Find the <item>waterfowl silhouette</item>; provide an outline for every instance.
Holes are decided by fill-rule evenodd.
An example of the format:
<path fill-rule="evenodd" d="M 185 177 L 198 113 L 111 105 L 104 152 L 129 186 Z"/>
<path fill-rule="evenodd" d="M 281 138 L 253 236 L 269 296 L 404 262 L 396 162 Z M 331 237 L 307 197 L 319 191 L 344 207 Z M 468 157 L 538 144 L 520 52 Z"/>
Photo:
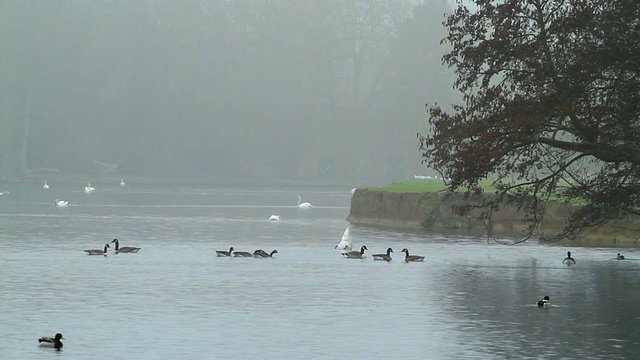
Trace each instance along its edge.
<path fill-rule="evenodd" d="M 567 257 L 563 259 L 563 264 L 567 264 L 565 265 L 570 266 L 572 265 L 577 263 L 576 262 L 575 259 L 571 257 L 571 253 L 569 250 L 567 253 Z"/>
<path fill-rule="evenodd" d="M 388 262 L 392 260 L 391 255 L 389 255 L 393 252 L 392 248 L 388 248 L 386 254 L 376 254 L 372 255 L 373 259 L 376 260 L 383 260 Z"/>
<path fill-rule="evenodd" d="M 364 254 L 365 250 L 369 250 L 368 249 L 364 244 L 359 251 L 351 251 L 342 253 L 343 256 L 350 259 L 362 259 L 366 256 Z"/>
<path fill-rule="evenodd" d="M 109 243 L 105 244 L 105 245 L 103 250 L 97 249 L 83 250 L 89 255 L 102 255 L 106 257 L 107 255 L 107 249 L 110 248 Z"/>
<path fill-rule="evenodd" d="M 117 239 L 113 239 L 111 243 L 115 243 L 115 247 L 114 249 L 116 253 L 136 253 L 142 248 L 138 247 L 133 247 L 129 246 L 119 247 L 119 240 Z"/>
<path fill-rule="evenodd" d="M 231 248 L 227 251 L 221 250 L 216 250 L 216 253 L 218 257 L 227 257 L 231 256 L 234 250 L 234 248 L 233 247 L 229 247 Z"/>
<path fill-rule="evenodd" d="M 45 347 L 50 347 L 54 348 L 59 351 L 63 346 L 61 339 L 65 339 L 61 333 L 57 333 L 54 337 L 42 337 L 38 339 L 40 346 Z"/>
<path fill-rule="evenodd" d="M 409 249 L 405 248 L 400 252 L 405 252 L 405 262 L 421 262 L 424 260 L 424 256 L 412 255 L 410 255 L 408 250 Z"/>
<path fill-rule="evenodd" d="M 549 296 L 544 296 L 543 299 L 539 300 L 537 303 L 538 306 L 541 307 L 546 306 L 550 306 L 550 300 Z"/>

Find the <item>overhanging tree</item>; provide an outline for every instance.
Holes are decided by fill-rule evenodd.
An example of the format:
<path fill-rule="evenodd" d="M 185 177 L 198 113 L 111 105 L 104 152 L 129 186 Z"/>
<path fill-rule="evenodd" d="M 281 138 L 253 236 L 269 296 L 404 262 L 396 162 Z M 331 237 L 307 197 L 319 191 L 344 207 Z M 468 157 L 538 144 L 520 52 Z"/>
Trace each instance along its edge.
<path fill-rule="evenodd" d="M 550 200 L 568 201 L 581 205 L 568 218 L 564 231 L 555 238 L 574 238 L 582 229 L 601 225 L 619 217 L 640 215 L 640 2 L 636 0 L 526 0 L 477 0 L 460 2 L 444 22 L 449 34 L 443 41 L 450 44 L 451 50 L 443 56 L 443 62 L 454 69 L 457 78 L 453 87 L 462 93 L 462 102 L 447 110 L 435 104 L 427 104 L 431 128 L 429 133 L 418 136 L 423 163 L 441 172 L 452 191 L 463 188 L 480 200 L 456 209 L 463 214 L 476 206 L 487 210 L 483 213 L 488 224 L 494 211 L 506 204 L 515 204 L 525 212 L 528 232 L 517 241 L 524 241 L 533 235 Z M 486 196 L 479 182 L 486 178 L 491 178 L 497 190 L 495 196 Z"/>

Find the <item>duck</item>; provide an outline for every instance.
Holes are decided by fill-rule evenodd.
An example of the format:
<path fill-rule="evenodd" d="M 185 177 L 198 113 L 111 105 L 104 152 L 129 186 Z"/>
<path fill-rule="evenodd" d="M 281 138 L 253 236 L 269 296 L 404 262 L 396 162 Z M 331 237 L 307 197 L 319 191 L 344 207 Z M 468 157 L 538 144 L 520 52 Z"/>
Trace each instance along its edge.
<path fill-rule="evenodd" d="M 55 202 L 55 206 L 58 207 L 67 207 L 68 205 L 68 201 L 59 199 L 56 199 Z"/>
<path fill-rule="evenodd" d="M 367 245 L 363 245 L 360 250 L 361 251 L 355 251 L 343 252 L 342 255 L 350 259 L 362 259 L 365 257 L 364 254 L 365 250 L 367 250 L 369 249 L 365 246 Z"/>
<path fill-rule="evenodd" d="M 393 251 L 393 249 L 392 248 L 388 248 L 386 252 L 386 254 L 376 254 L 372 255 L 373 259 L 376 260 L 383 260 L 388 262 L 392 260 L 391 255 L 390 255 Z"/>
<path fill-rule="evenodd" d="M 409 254 L 409 250 L 407 248 L 403 248 L 401 252 L 405 252 L 405 262 L 421 262 L 424 260 L 424 256 L 412 255 Z"/>
<path fill-rule="evenodd" d="M 280 216 L 276 214 L 274 214 L 270 216 L 269 220 L 272 221 L 278 221 L 280 220 Z"/>
<path fill-rule="evenodd" d="M 549 296 L 544 296 L 543 299 L 542 299 L 537 302 L 537 306 L 539 307 L 550 306 L 550 300 Z"/>
<path fill-rule="evenodd" d="M 234 249 L 233 247 L 229 247 L 231 248 L 227 251 L 221 250 L 216 250 L 216 253 L 218 257 L 227 257 L 231 256 L 234 251 Z"/>
<path fill-rule="evenodd" d="M 136 253 L 142 248 L 138 247 L 133 247 L 129 246 L 119 247 L 119 240 L 117 239 L 113 239 L 111 243 L 115 243 L 115 249 L 116 254 L 119 253 Z"/>
<path fill-rule="evenodd" d="M 563 259 L 563 264 L 567 264 L 565 265 L 570 266 L 572 265 L 577 263 L 576 262 L 575 259 L 571 257 L 571 253 L 569 250 L 567 253 L 567 257 Z"/>
<path fill-rule="evenodd" d="M 124 179 L 121 179 L 120 182 L 120 186 L 123 187 L 127 184 L 125 182 Z"/>
<path fill-rule="evenodd" d="M 48 189 L 50 188 L 49 185 L 48 186 L 46 179 L 44 182 L 43 189 Z"/>
<path fill-rule="evenodd" d="M 103 250 L 98 249 L 84 250 L 88 255 L 102 255 L 106 257 L 107 255 L 107 249 L 110 248 L 109 244 L 107 243 L 104 248 Z"/>
<path fill-rule="evenodd" d="M 65 339 L 61 333 L 57 333 L 54 337 L 39 337 L 38 341 L 41 347 L 52 347 L 59 351 L 63 346 L 63 342 L 62 344 L 61 339 Z"/>
<path fill-rule="evenodd" d="M 301 202 L 302 199 L 301 196 L 296 196 L 298 197 L 298 201 L 297 206 L 300 208 L 309 208 L 313 207 L 311 203 L 307 202 Z"/>
<path fill-rule="evenodd" d="M 254 257 L 254 255 L 253 254 L 249 252 L 239 251 L 234 251 L 233 254 L 234 257 Z"/>
<path fill-rule="evenodd" d="M 616 259 L 619 260 L 625 260 L 625 259 L 624 255 L 622 255 L 619 253 L 618 252 Z"/>
<path fill-rule="evenodd" d="M 90 182 L 88 182 L 88 183 L 84 190 L 85 193 L 92 193 L 95 189 L 95 188 L 91 186 Z"/>
<path fill-rule="evenodd" d="M 268 253 L 261 249 L 257 249 L 259 250 L 254 251 L 253 255 L 257 258 L 273 258 L 273 256 L 276 252 L 277 253 L 279 252 L 275 249 L 269 253 Z"/>

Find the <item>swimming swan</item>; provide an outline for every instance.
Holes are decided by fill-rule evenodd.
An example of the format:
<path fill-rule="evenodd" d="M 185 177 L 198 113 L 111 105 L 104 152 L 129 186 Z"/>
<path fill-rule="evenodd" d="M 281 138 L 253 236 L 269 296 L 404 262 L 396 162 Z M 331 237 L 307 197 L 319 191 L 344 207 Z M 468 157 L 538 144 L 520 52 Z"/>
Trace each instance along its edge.
<path fill-rule="evenodd" d="M 576 262 L 575 259 L 571 257 L 571 253 L 569 250 L 567 253 L 567 257 L 563 260 L 563 264 L 567 264 L 565 265 L 570 266 L 572 265 L 577 263 Z"/>
<path fill-rule="evenodd" d="M 44 182 L 43 189 L 49 189 L 49 184 L 48 186 L 46 179 Z"/>
<path fill-rule="evenodd" d="M 124 179 L 121 179 L 120 182 L 120 186 L 123 187 L 127 184 L 125 182 Z"/>
<path fill-rule="evenodd" d="M 55 204 L 56 207 L 67 207 L 68 205 L 68 201 L 59 199 L 56 199 Z"/>
<path fill-rule="evenodd" d="M 111 243 L 115 243 L 115 249 L 116 254 L 119 253 L 136 253 L 142 248 L 138 247 L 133 247 L 129 246 L 119 247 L 119 239 L 115 239 L 111 241 L 113 242 Z"/>
<path fill-rule="evenodd" d="M 64 338 L 62 334 L 61 333 L 57 333 L 54 337 L 39 337 L 38 341 L 41 347 L 50 347 L 54 348 L 59 351 L 63 346 L 63 343 L 59 340 L 64 339 Z"/>
<path fill-rule="evenodd" d="M 405 252 L 405 262 L 421 262 L 424 260 L 424 256 L 413 255 L 409 255 L 409 252 L 407 248 L 405 248 L 400 252 Z"/>
<path fill-rule="evenodd" d="M 388 248 L 386 254 L 376 254 L 372 255 L 373 259 L 376 260 L 383 260 L 388 262 L 392 260 L 391 255 L 389 255 L 393 252 L 392 248 Z"/>
<path fill-rule="evenodd" d="M 301 202 L 301 196 L 298 196 L 298 201 L 297 206 L 300 208 L 309 208 L 313 207 L 311 203 L 307 202 Z"/>
<path fill-rule="evenodd" d="M 89 255 L 102 255 L 106 257 L 107 255 L 107 249 L 110 248 L 109 244 L 107 243 L 104 248 L 103 250 L 95 249 L 87 250 L 83 250 Z"/>
<path fill-rule="evenodd" d="M 352 241 L 350 233 L 350 227 L 347 227 L 342 236 L 340 243 L 335 246 L 334 249 L 347 250 L 352 250 Z"/>
<path fill-rule="evenodd" d="M 275 214 L 273 215 L 271 215 L 269 219 L 271 221 L 278 221 L 280 220 L 280 216 Z"/>

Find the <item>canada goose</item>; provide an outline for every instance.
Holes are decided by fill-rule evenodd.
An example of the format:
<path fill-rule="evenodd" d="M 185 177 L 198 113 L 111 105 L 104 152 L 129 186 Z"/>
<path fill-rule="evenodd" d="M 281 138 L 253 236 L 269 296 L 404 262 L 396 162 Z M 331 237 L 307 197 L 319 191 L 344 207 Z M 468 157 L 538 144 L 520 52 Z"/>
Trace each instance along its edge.
<path fill-rule="evenodd" d="M 234 257 L 251 257 L 255 256 L 253 254 L 249 252 L 239 251 L 234 251 L 233 254 Z"/>
<path fill-rule="evenodd" d="M 68 201 L 59 199 L 56 199 L 55 204 L 56 207 L 67 207 L 68 205 Z"/>
<path fill-rule="evenodd" d="M 280 220 L 280 216 L 275 214 L 273 215 L 271 215 L 269 219 L 271 221 L 278 221 Z"/>
<path fill-rule="evenodd" d="M 227 251 L 221 250 L 216 250 L 216 253 L 218 257 L 229 257 L 233 253 L 234 249 L 233 247 L 229 247 L 231 248 Z"/>
<path fill-rule="evenodd" d="M 368 249 L 364 244 L 359 251 L 355 251 L 345 252 L 341 254 L 347 258 L 354 259 L 362 259 L 365 257 L 364 254 L 365 250 L 369 250 Z"/>
<path fill-rule="evenodd" d="M 372 255 L 373 259 L 376 260 L 383 260 L 388 262 L 392 260 L 391 255 L 389 255 L 393 252 L 392 248 L 388 248 L 386 254 L 376 254 Z"/>
<path fill-rule="evenodd" d="M 619 260 L 625 260 L 625 257 L 619 253 L 618 252 L 616 259 Z"/>
<path fill-rule="evenodd" d="M 49 185 L 48 186 L 46 179 L 44 182 L 43 189 L 48 189 L 50 188 Z"/>
<path fill-rule="evenodd" d="M 116 253 L 136 253 L 142 248 L 137 247 L 133 247 L 129 246 L 119 247 L 119 239 L 115 239 L 111 241 L 113 242 L 111 243 L 115 243 L 115 249 L 114 249 Z"/>
<path fill-rule="evenodd" d="M 570 266 L 572 265 L 577 263 L 576 262 L 575 259 L 571 257 L 571 253 L 569 250 L 567 253 L 567 257 L 563 260 L 563 264 L 567 264 L 565 265 Z"/>
<path fill-rule="evenodd" d="M 543 299 L 539 300 L 537 303 L 538 307 L 549 306 L 551 305 L 549 296 L 544 296 Z"/>
<path fill-rule="evenodd" d="M 300 208 L 309 208 L 313 207 L 311 203 L 307 202 L 301 202 L 301 196 L 298 196 L 298 201 L 297 206 Z"/>
<path fill-rule="evenodd" d="M 254 257 L 259 258 L 272 258 L 275 253 L 278 253 L 278 251 L 274 249 L 271 253 L 268 253 L 261 249 L 260 249 L 258 250 L 257 250 L 253 253 Z"/>
<path fill-rule="evenodd" d="M 409 255 L 409 252 L 407 248 L 405 248 L 400 252 L 405 252 L 405 262 L 421 262 L 424 260 L 424 256 L 413 255 Z"/>
<path fill-rule="evenodd" d="M 57 333 L 53 338 L 51 337 L 42 337 L 38 339 L 40 346 L 45 347 L 52 347 L 56 349 L 56 350 L 60 350 L 63 346 L 61 339 L 65 339 L 61 333 Z"/>
<path fill-rule="evenodd" d="M 109 244 L 107 243 L 104 248 L 103 250 L 95 249 L 87 250 L 83 250 L 89 255 L 102 255 L 106 257 L 107 255 L 107 249 L 110 248 Z"/>

